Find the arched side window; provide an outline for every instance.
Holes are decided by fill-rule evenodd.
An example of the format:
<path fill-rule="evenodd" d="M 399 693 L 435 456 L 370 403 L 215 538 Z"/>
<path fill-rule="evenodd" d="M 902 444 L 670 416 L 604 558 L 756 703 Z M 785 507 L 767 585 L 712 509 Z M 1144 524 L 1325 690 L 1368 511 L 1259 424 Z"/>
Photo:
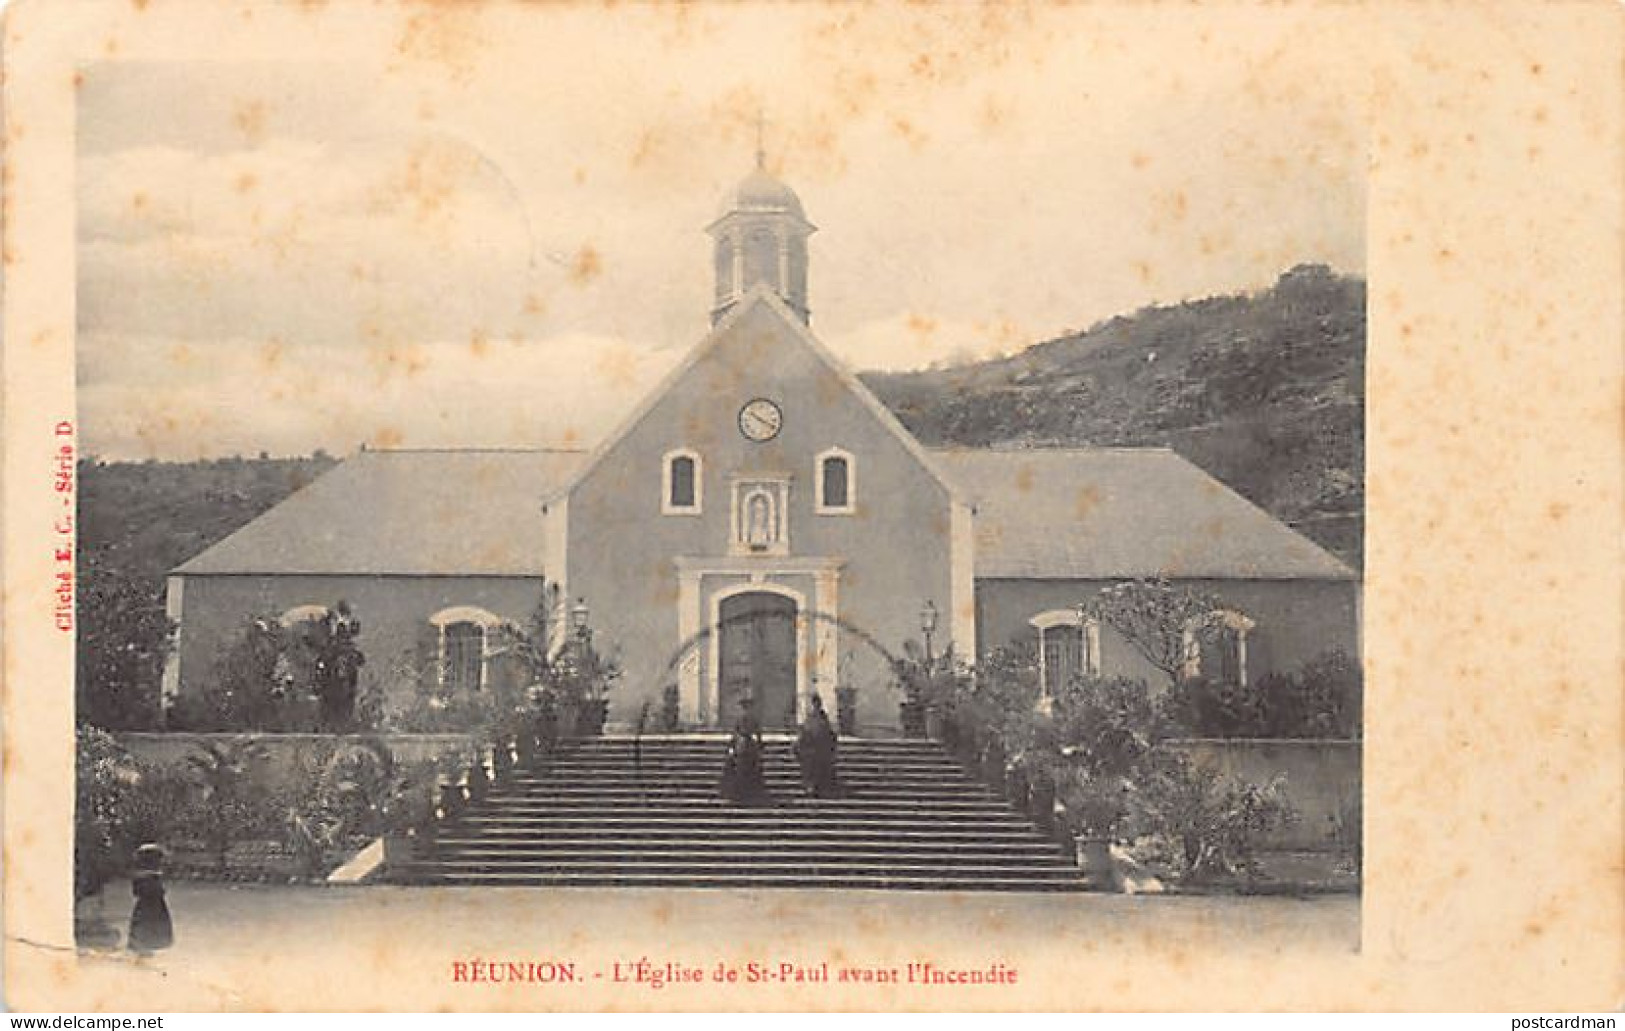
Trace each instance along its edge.
<path fill-rule="evenodd" d="M 662 514 L 698 514 L 702 511 L 703 471 L 701 457 L 696 451 L 687 448 L 670 451 L 662 459 Z"/>
<path fill-rule="evenodd" d="M 317 604 L 307 604 L 291 607 L 280 615 L 279 622 L 285 627 L 292 627 L 303 622 L 325 618 L 329 610 L 329 606 Z"/>
<path fill-rule="evenodd" d="M 1100 675 L 1101 648 L 1099 622 L 1092 618 L 1081 618 L 1077 609 L 1048 610 L 1032 617 L 1029 622 L 1039 633 L 1038 655 L 1041 693 L 1046 697 L 1052 696 L 1056 690 L 1078 675 Z"/>
<path fill-rule="evenodd" d="M 1187 678 L 1201 676 L 1232 684 L 1245 684 L 1249 682 L 1247 639 L 1256 626 L 1256 622 L 1242 613 L 1231 610 L 1217 610 L 1206 617 L 1188 622 L 1183 635 L 1184 659 L 1183 673 Z"/>
<path fill-rule="evenodd" d="M 443 689 L 453 692 L 470 692 L 484 689 L 495 630 L 501 625 L 501 619 L 485 610 L 470 606 L 458 606 L 443 610 L 430 618 L 430 623 L 438 629 L 440 678 Z"/>
<path fill-rule="evenodd" d="M 832 448 L 820 453 L 815 459 L 815 509 L 820 514 L 851 514 L 855 512 L 856 473 L 854 457 L 848 452 L 838 448 Z"/>

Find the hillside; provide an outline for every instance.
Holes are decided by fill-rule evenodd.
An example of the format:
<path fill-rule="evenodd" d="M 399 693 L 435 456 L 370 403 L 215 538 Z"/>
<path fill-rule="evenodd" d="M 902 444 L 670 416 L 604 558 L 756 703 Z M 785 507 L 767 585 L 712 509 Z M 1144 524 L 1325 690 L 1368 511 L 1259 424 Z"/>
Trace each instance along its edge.
<path fill-rule="evenodd" d="M 912 373 L 866 374 L 862 377 L 909 429 L 928 445 L 1168 445 L 1357 568 L 1361 566 L 1363 526 L 1365 283 L 1308 264 L 1291 269 L 1266 291 L 1155 307 L 1104 322 L 1082 332 L 1037 344 L 1010 358 Z"/>

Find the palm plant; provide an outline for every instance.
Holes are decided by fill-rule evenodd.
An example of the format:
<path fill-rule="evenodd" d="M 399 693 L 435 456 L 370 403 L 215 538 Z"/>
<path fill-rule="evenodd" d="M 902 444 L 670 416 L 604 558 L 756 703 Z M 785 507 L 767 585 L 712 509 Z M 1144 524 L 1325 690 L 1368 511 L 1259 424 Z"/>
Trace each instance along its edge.
<path fill-rule="evenodd" d="M 248 738 L 237 738 L 224 741 L 203 741 L 195 743 L 198 753 L 186 757 L 186 765 L 195 774 L 199 784 L 200 794 L 194 825 L 214 857 L 218 872 L 225 872 L 230 847 L 234 840 L 254 823 L 258 814 L 253 807 L 246 788 L 251 784 L 255 765 L 264 755 L 264 746 Z"/>

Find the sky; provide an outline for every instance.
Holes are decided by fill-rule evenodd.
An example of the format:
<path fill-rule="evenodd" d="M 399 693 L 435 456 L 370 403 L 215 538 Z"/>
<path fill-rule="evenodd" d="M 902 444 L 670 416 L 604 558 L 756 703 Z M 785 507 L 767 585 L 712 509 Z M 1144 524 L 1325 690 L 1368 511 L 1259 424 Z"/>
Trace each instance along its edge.
<path fill-rule="evenodd" d="M 810 288 L 814 332 L 857 369 L 906 369 L 997 355 L 1152 304 L 1261 288 L 1300 261 L 1363 274 L 1366 158 L 1359 69 L 1308 61 L 1296 45 L 1321 27 L 1290 13 L 1230 26 L 1222 11 L 725 7 L 598 9 L 491 5 L 370 35 L 325 15 L 302 54 L 271 60 L 106 60 L 84 67 L 78 91 L 78 323 L 80 420 L 89 450 L 106 458 L 167 459 L 384 447 L 590 446 L 707 331 L 711 268 L 706 227 L 730 187 L 751 170 L 759 111 L 769 168 L 797 190 L 813 224 Z"/>

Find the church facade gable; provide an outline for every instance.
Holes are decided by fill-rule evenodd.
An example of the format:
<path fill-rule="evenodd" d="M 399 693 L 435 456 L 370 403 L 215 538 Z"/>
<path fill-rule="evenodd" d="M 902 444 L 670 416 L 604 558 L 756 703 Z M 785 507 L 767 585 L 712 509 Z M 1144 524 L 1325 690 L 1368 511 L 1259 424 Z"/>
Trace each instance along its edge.
<path fill-rule="evenodd" d="M 813 691 L 832 704 L 836 687 L 870 685 L 858 700 L 861 720 L 891 723 L 897 701 L 885 689 L 884 653 L 919 635 L 919 612 L 927 600 L 946 611 L 955 604 L 955 497 L 912 442 L 826 353 L 808 340 L 795 312 L 759 289 L 742 302 L 628 426 L 594 460 L 568 493 L 569 591 L 617 629 L 612 643 L 636 696 L 675 684 L 684 725 L 728 725 L 749 701 L 768 725 L 791 725 Z M 969 568 L 956 582 L 963 594 L 970 583 Z"/>

